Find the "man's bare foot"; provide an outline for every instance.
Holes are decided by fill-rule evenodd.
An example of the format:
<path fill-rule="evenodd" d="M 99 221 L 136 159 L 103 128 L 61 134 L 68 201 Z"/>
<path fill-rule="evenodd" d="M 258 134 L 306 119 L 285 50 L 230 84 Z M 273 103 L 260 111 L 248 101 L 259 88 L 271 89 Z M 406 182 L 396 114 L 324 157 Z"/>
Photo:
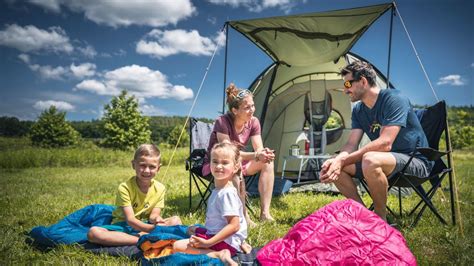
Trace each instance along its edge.
<path fill-rule="evenodd" d="M 246 254 L 250 254 L 252 250 L 252 246 L 246 242 L 245 241 L 240 245 L 242 246 L 240 246 L 243 253 Z"/>

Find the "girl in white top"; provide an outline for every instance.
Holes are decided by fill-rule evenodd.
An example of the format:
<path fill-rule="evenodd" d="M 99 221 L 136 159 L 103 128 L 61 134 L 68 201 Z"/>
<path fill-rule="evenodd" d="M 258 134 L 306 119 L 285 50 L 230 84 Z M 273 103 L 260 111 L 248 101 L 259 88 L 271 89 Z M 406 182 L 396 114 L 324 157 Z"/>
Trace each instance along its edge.
<path fill-rule="evenodd" d="M 241 167 L 239 149 L 234 145 L 226 141 L 214 145 L 211 152 L 211 160 L 210 164 L 215 186 L 208 201 L 207 208 L 205 225 L 206 229 L 200 228 L 193 230 L 191 238 L 178 241 L 175 242 L 173 247 L 175 252 L 183 252 L 193 254 L 206 254 L 212 257 L 220 258 L 224 263 L 232 265 L 237 265 L 231 258 L 237 251 L 241 251 L 240 247 L 247 236 L 247 224 L 243 214 L 243 205 L 234 186 L 232 181 L 235 175 L 240 175 Z"/>

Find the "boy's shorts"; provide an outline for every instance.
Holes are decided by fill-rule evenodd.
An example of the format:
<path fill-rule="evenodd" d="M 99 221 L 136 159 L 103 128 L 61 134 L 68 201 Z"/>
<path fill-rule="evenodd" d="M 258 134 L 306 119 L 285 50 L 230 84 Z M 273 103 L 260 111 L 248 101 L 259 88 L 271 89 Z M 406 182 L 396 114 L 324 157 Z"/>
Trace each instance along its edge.
<path fill-rule="evenodd" d="M 108 225 L 104 225 L 98 226 L 104 228 L 110 231 L 114 231 L 121 232 L 132 235 L 137 235 L 140 231 L 135 230 L 124 221 L 120 222 Z"/>
<path fill-rule="evenodd" d="M 230 251 L 231 255 L 231 256 L 235 256 L 237 252 L 237 250 L 233 247 L 224 241 L 222 241 L 208 248 L 212 249 L 210 250 L 220 251 L 226 249 Z M 214 235 L 207 234 L 207 229 L 199 227 L 195 229 L 195 236 L 205 239 L 209 239 L 213 237 Z"/>
<path fill-rule="evenodd" d="M 425 163 L 421 160 L 415 157 L 406 168 L 405 173 L 409 175 L 412 175 L 421 177 L 425 177 L 429 176 L 429 171 Z M 409 155 L 401 153 L 391 152 L 391 154 L 396 158 L 396 164 L 394 169 L 392 172 L 387 178 L 388 179 L 392 178 L 396 174 L 402 170 L 405 165 L 408 161 L 410 157 Z M 364 178 L 361 162 L 358 162 L 355 164 L 356 168 L 356 172 L 355 177 L 360 178 Z"/>

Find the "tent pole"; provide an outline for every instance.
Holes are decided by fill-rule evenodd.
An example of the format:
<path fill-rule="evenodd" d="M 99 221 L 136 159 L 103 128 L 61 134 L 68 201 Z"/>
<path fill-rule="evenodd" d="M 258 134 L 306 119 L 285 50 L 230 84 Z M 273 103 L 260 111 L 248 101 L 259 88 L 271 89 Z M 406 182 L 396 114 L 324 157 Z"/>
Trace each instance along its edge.
<path fill-rule="evenodd" d="M 390 27 L 389 38 L 388 57 L 387 76 L 387 88 L 391 87 L 390 86 L 390 74 L 391 56 L 392 37 L 393 33 L 393 18 L 395 15 L 395 7 L 396 6 L 392 5 L 391 14 Z"/>
<path fill-rule="evenodd" d="M 310 122 L 309 135 L 310 145 L 308 153 L 308 155 L 314 155 L 314 148 L 315 150 L 314 143 L 314 136 L 313 131 L 314 133 L 313 123 L 313 119 L 312 100 L 312 96 L 311 73 L 309 76 L 309 110 Z"/>
<path fill-rule="evenodd" d="M 228 22 L 226 22 L 224 26 L 226 34 L 225 53 L 224 72 L 223 96 L 222 109 L 222 114 L 226 113 L 225 112 L 226 93 L 225 90 L 226 90 L 227 82 L 227 69 L 228 51 L 228 32 L 229 28 L 228 26 Z"/>
<path fill-rule="evenodd" d="M 265 97 L 265 100 L 262 109 L 262 114 L 260 118 L 260 123 L 262 130 L 264 123 L 266 114 L 266 110 L 268 106 L 268 103 L 270 95 L 272 91 L 274 82 L 276 75 L 276 73 L 280 65 L 281 64 L 277 62 L 275 65 L 275 69 L 273 71 L 269 86 L 269 88 Z"/>

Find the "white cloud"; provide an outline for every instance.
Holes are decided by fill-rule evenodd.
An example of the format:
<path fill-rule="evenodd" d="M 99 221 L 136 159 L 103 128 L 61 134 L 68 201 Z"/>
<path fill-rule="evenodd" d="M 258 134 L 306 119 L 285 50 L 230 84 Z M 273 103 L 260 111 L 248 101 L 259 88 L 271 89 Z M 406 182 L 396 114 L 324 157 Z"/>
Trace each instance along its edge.
<path fill-rule="evenodd" d="M 89 91 L 101 95 L 118 95 L 120 91 L 125 89 L 137 97 L 141 99 L 156 97 L 164 99 L 171 98 L 182 100 L 191 99 L 193 96 L 193 91 L 190 89 L 180 85 L 174 85 L 169 82 L 167 77 L 159 71 L 150 69 L 147 67 L 135 65 L 131 65 L 116 69 L 105 73 L 102 80 L 85 80 L 76 85 L 75 89 Z"/>
<path fill-rule="evenodd" d="M 219 5 L 228 5 L 234 8 L 236 8 L 241 6 L 252 12 L 260 12 L 265 9 L 270 8 L 278 8 L 286 13 L 289 13 L 293 7 L 297 4 L 297 1 L 283 0 L 208 0 L 208 2 Z M 302 0 L 302 2 L 306 2 L 306 0 Z"/>
<path fill-rule="evenodd" d="M 42 78 L 47 79 L 52 79 L 61 80 L 65 78 L 72 77 L 78 78 L 80 79 L 85 77 L 89 77 L 95 75 L 96 65 L 91 63 L 84 63 L 77 66 L 73 63 L 68 67 L 59 66 L 55 67 L 48 65 L 41 65 L 32 63 L 29 55 L 25 54 L 20 54 L 18 57 L 33 71 L 38 73 Z"/>
<path fill-rule="evenodd" d="M 46 30 L 40 29 L 32 25 L 25 26 L 23 27 L 16 24 L 11 25 L 7 25 L 5 29 L 0 32 L 0 45 L 1 45 L 17 49 L 23 52 L 36 52 L 43 51 L 59 53 L 60 52 L 71 53 L 74 49 L 70 43 L 68 37 L 63 29 L 59 27 L 51 27 Z"/>
<path fill-rule="evenodd" d="M 163 110 L 154 106 L 155 105 L 149 105 L 143 104 L 145 105 L 140 105 L 140 111 L 141 111 L 143 115 L 150 116 L 161 116 L 166 115 L 166 112 Z"/>
<path fill-rule="evenodd" d="M 471 63 L 471 67 L 474 67 L 474 63 Z"/>
<path fill-rule="evenodd" d="M 136 46 L 136 52 L 140 54 L 147 54 L 157 58 L 161 58 L 181 53 L 185 53 L 197 56 L 210 56 L 216 47 L 216 45 L 222 46 L 225 42 L 225 35 L 221 32 L 216 35 L 213 39 L 201 36 L 197 30 L 192 30 L 188 31 L 180 29 L 167 31 L 163 31 L 156 29 L 154 29 L 147 34 L 144 39 L 139 41 Z"/>
<path fill-rule="evenodd" d="M 51 100 L 43 101 L 39 100 L 41 101 L 38 101 L 32 106 L 36 109 L 40 110 L 44 110 L 50 108 L 50 106 L 55 106 L 58 110 L 67 111 L 72 111 L 76 108 L 73 105 L 67 102 L 61 101 L 55 101 Z"/>
<path fill-rule="evenodd" d="M 197 11 L 190 0 L 175 0 L 171 1 L 155 0 L 116 1 L 101 1 L 79 0 L 70 1 L 66 0 L 51 0 L 47 1 L 33 0 L 32 3 L 54 12 L 59 12 L 62 5 L 75 12 L 83 13 L 86 18 L 98 24 L 103 24 L 114 27 L 137 25 L 144 25 L 156 27 L 163 26 L 171 24 L 175 25 L 181 20 L 188 18 Z"/>
<path fill-rule="evenodd" d="M 90 99 L 82 95 L 77 94 L 68 92 L 54 90 L 51 90 L 47 91 L 40 91 L 41 98 L 45 98 L 50 99 L 56 101 L 66 101 L 73 104 L 73 103 L 78 104 L 90 103 Z"/>
<path fill-rule="evenodd" d="M 77 47 L 77 50 L 85 56 L 85 57 L 90 58 L 94 58 L 97 54 L 95 48 L 90 45 L 86 45 L 85 47 Z"/>
<path fill-rule="evenodd" d="M 466 84 L 466 81 L 459 75 L 453 74 L 443 77 L 439 78 L 437 85 L 446 85 L 457 86 L 461 86 Z"/>
<path fill-rule="evenodd" d="M 30 69 L 31 69 L 36 72 L 38 72 L 41 77 L 45 79 L 49 79 L 62 80 L 69 73 L 67 69 L 61 66 L 55 67 L 48 65 L 44 65 L 32 64 L 34 65 L 29 65 Z"/>
<path fill-rule="evenodd" d="M 212 16 L 209 16 L 207 19 L 207 21 L 211 23 L 213 25 L 215 25 L 217 22 L 217 18 Z"/>
<path fill-rule="evenodd" d="M 91 63 L 84 63 L 76 66 L 73 62 L 70 66 L 70 69 L 72 73 L 75 77 L 80 78 L 89 77 L 95 75 L 96 65 Z"/>
<path fill-rule="evenodd" d="M 85 80 L 77 84 L 75 88 L 79 90 L 82 90 L 92 92 L 101 95 L 116 95 L 120 92 L 115 90 L 113 91 L 108 91 L 108 89 L 105 84 L 99 81 L 95 80 Z"/>
<path fill-rule="evenodd" d="M 30 3 L 40 6 L 50 11 L 52 11 L 58 13 L 60 10 L 60 1 L 58 0 L 29 0 Z"/>

